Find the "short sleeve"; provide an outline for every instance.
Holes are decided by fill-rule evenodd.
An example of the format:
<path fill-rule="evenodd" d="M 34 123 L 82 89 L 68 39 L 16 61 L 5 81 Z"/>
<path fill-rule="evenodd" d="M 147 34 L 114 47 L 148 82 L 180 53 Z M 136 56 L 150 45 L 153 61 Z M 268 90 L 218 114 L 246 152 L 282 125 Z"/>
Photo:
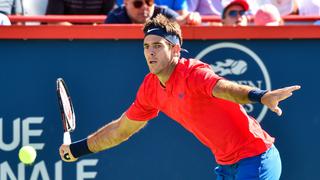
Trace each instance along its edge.
<path fill-rule="evenodd" d="M 219 80 L 223 78 L 214 73 L 214 72 L 210 67 L 209 65 L 203 65 L 200 67 L 198 67 L 192 70 L 192 72 L 191 72 L 187 82 L 188 83 L 188 87 L 193 91 L 197 93 L 204 94 L 204 95 L 212 97 L 212 92 L 214 87 Z"/>
<path fill-rule="evenodd" d="M 139 89 L 135 100 L 126 112 L 126 116 L 130 119 L 132 120 L 143 121 L 147 121 L 152 119 L 158 116 L 159 110 L 152 106 L 151 102 L 150 101 L 150 93 L 149 93 L 146 91 L 150 88 L 146 88 L 145 84 L 142 84 Z"/>

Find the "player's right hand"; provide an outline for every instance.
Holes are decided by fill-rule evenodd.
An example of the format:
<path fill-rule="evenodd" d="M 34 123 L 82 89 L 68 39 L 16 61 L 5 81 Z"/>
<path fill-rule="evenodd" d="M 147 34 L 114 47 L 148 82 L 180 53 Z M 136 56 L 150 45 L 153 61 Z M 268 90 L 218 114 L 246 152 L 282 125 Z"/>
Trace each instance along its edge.
<path fill-rule="evenodd" d="M 69 145 L 62 144 L 59 149 L 59 153 L 62 160 L 66 162 L 73 162 L 77 160 L 79 158 L 75 158 L 72 154 L 70 150 Z"/>

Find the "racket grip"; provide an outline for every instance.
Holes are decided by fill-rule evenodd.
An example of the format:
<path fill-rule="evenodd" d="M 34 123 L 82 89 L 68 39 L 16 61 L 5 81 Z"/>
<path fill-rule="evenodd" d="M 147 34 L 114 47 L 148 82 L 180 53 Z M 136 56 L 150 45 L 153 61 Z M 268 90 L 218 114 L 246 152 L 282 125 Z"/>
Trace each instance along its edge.
<path fill-rule="evenodd" d="M 70 132 L 64 132 L 63 137 L 63 144 L 68 145 L 72 144 L 71 143 L 71 139 Z"/>

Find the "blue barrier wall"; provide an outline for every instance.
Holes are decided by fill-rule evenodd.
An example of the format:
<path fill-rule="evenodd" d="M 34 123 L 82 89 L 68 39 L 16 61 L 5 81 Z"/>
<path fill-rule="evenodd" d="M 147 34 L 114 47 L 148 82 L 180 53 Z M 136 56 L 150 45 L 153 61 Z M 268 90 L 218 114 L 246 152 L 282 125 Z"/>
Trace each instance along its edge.
<path fill-rule="evenodd" d="M 77 163 L 62 163 L 57 152 L 62 140 L 62 130 L 55 89 L 55 82 L 58 77 L 63 77 L 67 83 L 73 99 L 77 120 L 77 130 L 71 135 L 74 140 L 81 139 L 101 126 L 120 116 L 134 100 L 135 93 L 148 70 L 143 55 L 142 40 L 0 40 L 0 78 L 1 86 L 0 101 L 0 179 L 55 179 L 114 179 L 118 180 L 125 179 L 142 180 L 146 179 L 159 180 L 193 180 L 197 179 L 208 180 L 215 178 L 214 171 L 215 163 L 212 153 L 179 125 L 162 114 L 150 122 L 147 127 L 134 136 L 128 141 L 110 150 L 82 158 Z M 239 83 L 273 89 L 300 83 L 302 89 L 280 105 L 283 110 L 283 116 L 279 117 L 257 104 L 245 106 L 250 114 L 259 118 L 264 129 L 276 138 L 276 145 L 280 151 L 283 162 L 282 180 L 308 179 L 313 180 L 320 179 L 320 175 L 317 174 L 320 148 L 319 138 L 320 134 L 320 124 L 318 72 L 320 64 L 317 60 L 320 44 L 320 40 L 237 40 L 233 41 L 197 40 L 185 41 L 184 47 L 191 52 L 182 56 L 189 57 L 198 57 L 211 64 L 216 72 Z M 18 149 L 25 144 L 31 144 L 38 149 L 38 156 L 33 166 L 23 166 L 18 160 Z"/>

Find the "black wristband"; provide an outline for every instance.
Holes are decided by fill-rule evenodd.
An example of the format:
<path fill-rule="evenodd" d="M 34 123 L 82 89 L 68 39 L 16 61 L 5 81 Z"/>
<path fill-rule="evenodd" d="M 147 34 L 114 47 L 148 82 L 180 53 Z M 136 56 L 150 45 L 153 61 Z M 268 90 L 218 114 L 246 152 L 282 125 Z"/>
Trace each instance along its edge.
<path fill-rule="evenodd" d="M 261 103 L 261 99 L 264 94 L 268 92 L 268 90 L 252 89 L 254 90 L 250 90 L 248 94 L 248 96 L 249 100 L 253 102 L 257 102 Z"/>
<path fill-rule="evenodd" d="M 85 138 L 85 139 L 77 141 L 71 144 L 70 145 L 70 150 L 73 156 L 76 158 L 92 153 L 89 149 L 87 143 L 87 138 Z"/>

